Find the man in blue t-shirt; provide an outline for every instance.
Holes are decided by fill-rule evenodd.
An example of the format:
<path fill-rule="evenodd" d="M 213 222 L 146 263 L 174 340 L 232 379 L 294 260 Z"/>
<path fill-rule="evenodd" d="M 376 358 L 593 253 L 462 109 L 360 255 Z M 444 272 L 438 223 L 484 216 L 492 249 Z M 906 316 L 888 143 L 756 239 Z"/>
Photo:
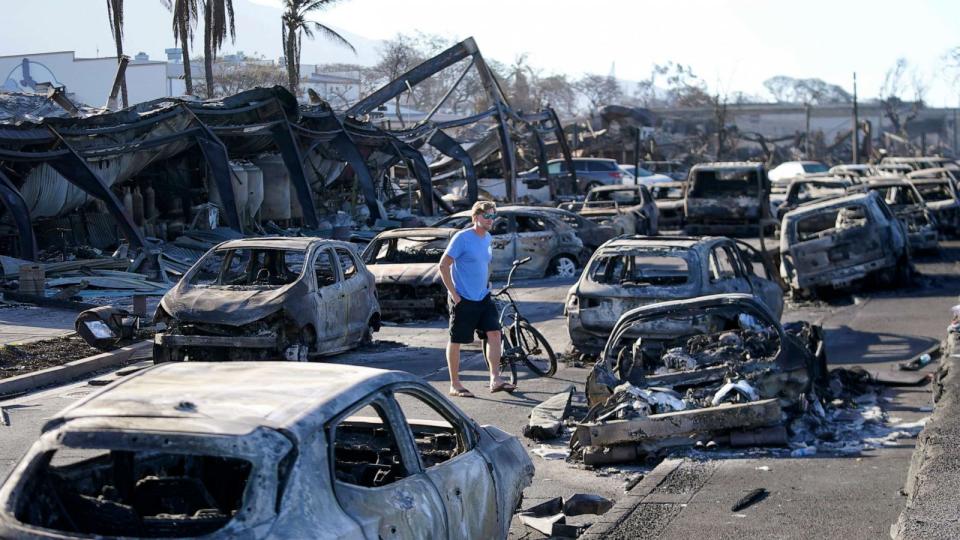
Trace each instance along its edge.
<path fill-rule="evenodd" d="M 488 365 L 490 372 L 490 392 L 515 391 L 515 386 L 501 379 L 499 369 L 501 354 L 501 332 L 496 308 L 490 296 L 489 279 L 492 256 L 490 231 L 497 216 L 495 204 L 489 201 L 479 201 L 472 206 L 472 226 L 459 232 L 452 237 L 441 259 L 439 270 L 443 282 L 448 291 L 450 312 L 449 339 L 446 350 L 446 354 L 451 381 L 449 395 L 459 397 L 474 397 L 461 383 L 459 377 L 460 344 L 472 343 L 474 331 L 485 333 L 488 349 Z"/>

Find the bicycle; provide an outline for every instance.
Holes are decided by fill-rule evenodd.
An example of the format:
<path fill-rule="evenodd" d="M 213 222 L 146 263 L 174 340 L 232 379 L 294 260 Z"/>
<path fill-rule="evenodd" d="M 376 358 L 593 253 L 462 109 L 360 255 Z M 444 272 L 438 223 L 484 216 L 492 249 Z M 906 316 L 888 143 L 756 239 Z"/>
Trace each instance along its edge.
<path fill-rule="evenodd" d="M 502 351 L 500 364 L 501 372 L 508 369 L 510 374 L 509 382 L 515 386 L 517 381 L 517 364 L 521 363 L 537 376 L 552 377 L 557 371 L 557 359 L 551 347 L 542 334 L 520 313 L 516 303 L 509 292 L 515 270 L 520 266 L 530 261 L 530 256 L 513 262 L 506 284 L 501 290 L 491 295 L 497 307 L 501 332 L 501 343 Z M 484 358 L 488 360 L 487 343 L 484 338 L 483 348 Z"/>

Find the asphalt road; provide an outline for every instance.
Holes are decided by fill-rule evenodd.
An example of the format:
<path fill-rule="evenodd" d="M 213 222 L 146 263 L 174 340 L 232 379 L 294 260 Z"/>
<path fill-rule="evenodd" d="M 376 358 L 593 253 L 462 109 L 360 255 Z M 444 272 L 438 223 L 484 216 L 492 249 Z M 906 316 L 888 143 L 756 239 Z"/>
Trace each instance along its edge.
<path fill-rule="evenodd" d="M 905 438 L 892 446 L 849 457 L 822 455 L 803 458 L 784 458 L 736 453 L 694 455 L 683 475 L 682 496 L 672 502 L 640 505 L 616 534 L 634 538 L 884 538 L 905 503 L 899 492 L 905 478 L 914 441 Z M 918 261 L 922 276 L 915 287 L 898 291 L 864 291 L 819 302 L 788 306 L 783 319 L 817 321 L 827 329 L 828 356 L 832 366 L 890 367 L 942 339 L 960 283 L 956 272 L 960 259 L 960 242 L 948 242 L 939 254 Z M 464 349 L 461 377 L 477 398 L 453 398 L 456 404 L 482 424 L 492 424 L 519 436 L 534 405 L 573 384 L 582 391 L 587 369 L 562 365 L 554 379 L 524 378 L 514 395 L 486 392 L 487 374 L 479 348 Z M 424 377 L 445 394 L 449 383 L 443 351 L 446 338 L 445 320 L 433 320 L 386 326 L 378 333 L 375 347 L 336 356 L 329 361 L 405 370 Z M 624 483 L 638 474 L 647 473 L 656 463 L 609 467 L 596 470 L 531 455 L 537 470 L 533 485 L 526 491 L 524 507 L 555 496 L 568 496 L 578 492 L 595 493 L 616 500 L 624 496 Z M 0 421 L 0 476 L 4 476 L 35 439 L 45 418 L 96 388 L 83 382 L 3 402 L 6 422 Z M 522 282 L 516 289 L 522 312 L 541 330 L 557 352 L 569 349 L 561 303 L 572 281 L 545 279 Z M 892 420 L 910 422 L 929 415 L 930 386 L 916 388 L 892 388 L 885 390 L 883 406 Z M 771 496 L 743 512 L 732 514 L 729 506 L 746 491 L 765 486 Z M 514 526 L 512 537 L 539 537 L 520 526 Z M 584 515 L 569 522 L 588 523 L 594 518 Z M 541 445 L 522 439 L 531 452 Z"/>

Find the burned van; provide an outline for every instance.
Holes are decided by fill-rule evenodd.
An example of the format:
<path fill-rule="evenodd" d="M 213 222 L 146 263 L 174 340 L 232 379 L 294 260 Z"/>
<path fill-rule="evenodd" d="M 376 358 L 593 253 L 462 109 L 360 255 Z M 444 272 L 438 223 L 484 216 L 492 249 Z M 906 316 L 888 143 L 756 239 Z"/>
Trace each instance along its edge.
<path fill-rule="evenodd" d="M 770 186 L 764 165 L 760 163 L 738 162 L 717 162 L 697 165 L 691 169 L 687 183 L 684 200 L 685 223 L 684 230 L 690 235 L 709 234 L 734 235 L 756 233 L 762 222 L 769 217 L 769 206 Z"/>

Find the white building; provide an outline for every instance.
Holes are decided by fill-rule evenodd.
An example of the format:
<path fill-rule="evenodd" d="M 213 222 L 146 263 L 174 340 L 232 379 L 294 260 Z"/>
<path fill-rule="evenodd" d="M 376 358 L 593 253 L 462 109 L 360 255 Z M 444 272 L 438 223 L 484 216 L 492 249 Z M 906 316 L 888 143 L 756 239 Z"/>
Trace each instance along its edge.
<path fill-rule="evenodd" d="M 76 58 L 74 51 L 61 51 L 4 56 L 0 56 L 0 89 L 19 92 L 33 92 L 35 83 L 48 83 L 64 87 L 75 103 L 102 107 L 107 101 L 117 70 L 117 57 L 89 58 Z M 152 61 L 142 54 L 129 63 L 126 72 L 128 100 L 132 104 L 172 95 L 165 61 Z"/>
<path fill-rule="evenodd" d="M 307 102 L 306 93 L 308 88 L 312 89 L 335 109 L 345 109 L 360 100 L 360 71 L 334 72 L 323 73 L 319 71 L 317 66 L 312 66 L 314 71 L 310 72 L 302 69 L 307 65 L 301 65 L 301 74 L 300 91 L 303 96 L 299 96 L 300 102 Z"/>

